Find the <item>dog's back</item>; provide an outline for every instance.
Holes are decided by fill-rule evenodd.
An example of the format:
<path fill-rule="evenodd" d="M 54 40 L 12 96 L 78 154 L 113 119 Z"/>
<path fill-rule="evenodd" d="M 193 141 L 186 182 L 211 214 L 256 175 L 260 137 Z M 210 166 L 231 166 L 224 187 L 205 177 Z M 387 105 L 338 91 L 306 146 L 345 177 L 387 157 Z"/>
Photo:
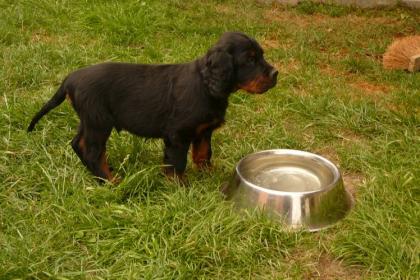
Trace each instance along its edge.
<path fill-rule="evenodd" d="M 33 130 L 36 123 L 41 117 L 60 104 L 67 97 L 82 121 L 93 124 L 98 127 L 114 127 L 118 130 L 123 129 L 138 135 L 148 137 L 162 137 L 162 131 L 167 124 L 168 119 L 172 117 L 178 101 L 189 103 L 186 93 L 191 92 L 191 87 L 198 86 L 192 78 L 196 70 L 193 63 L 152 65 L 142 64 L 116 63 L 102 63 L 77 70 L 66 77 L 57 93 L 36 116 L 31 123 L 29 131 Z"/>
<path fill-rule="evenodd" d="M 69 76 L 63 87 L 70 89 L 68 95 L 76 111 L 80 115 L 81 119 L 90 122 L 94 122 L 96 126 L 103 124 L 112 126 L 119 130 L 123 129 L 140 136 L 151 137 L 161 137 L 169 119 L 182 112 L 177 111 L 177 104 L 181 103 L 185 106 L 190 100 L 197 100 L 197 96 L 191 98 L 190 94 L 195 92 L 191 87 L 199 87 L 197 79 L 191 77 L 197 77 L 193 63 L 183 64 L 151 65 L 118 63 L 106 63 L 78 70 Z M 200 90 L 196 90 L 195 95 L 200 94 Z"/>

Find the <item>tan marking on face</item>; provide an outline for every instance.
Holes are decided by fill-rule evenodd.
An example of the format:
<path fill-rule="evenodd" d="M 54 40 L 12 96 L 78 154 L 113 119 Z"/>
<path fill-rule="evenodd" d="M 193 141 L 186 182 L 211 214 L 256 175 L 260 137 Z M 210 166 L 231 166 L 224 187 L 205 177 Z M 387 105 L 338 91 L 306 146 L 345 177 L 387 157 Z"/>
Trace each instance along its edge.
<path fill-rule="evenodd" d="M 265 91 L 266 90 L 265 88 L 270 82 L 271 84 L 270 78 L 266 76 L 260 75 L 261 76 L 257 76 L 255 79 L 238 85 L 239 88 L 251 93 L 261 93 Z"/>

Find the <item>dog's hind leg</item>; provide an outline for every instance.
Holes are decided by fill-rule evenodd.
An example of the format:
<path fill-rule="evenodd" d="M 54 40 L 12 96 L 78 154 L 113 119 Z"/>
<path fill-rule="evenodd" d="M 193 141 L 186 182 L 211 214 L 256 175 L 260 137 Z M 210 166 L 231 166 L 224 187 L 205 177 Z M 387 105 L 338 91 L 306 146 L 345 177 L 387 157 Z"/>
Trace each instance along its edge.
<path fill-rule="evenodd" d="M 83 137 L 83 126 L 80 122 L 77 135 L 74 137 L 71 143 L 71 145 L 73 149 L 81 161 L 86 167 L 87 165 L 87 164 L 84 158 L 85 148 L 85 141 Z"/>
<path fill-rule="evenodd" d="M 79 142 L 79 147 L 81 147 L 83 158 L 82 162 L 84 161 L 87 167 L 96 177 L 107 180 L 114 183 L 114 178 L 108 165 L 106 155 L 106 144 L 107 140 L 111 133 L 112 128 L 101 129 L 101 130 L 92 128 L 84 127 Z"/>

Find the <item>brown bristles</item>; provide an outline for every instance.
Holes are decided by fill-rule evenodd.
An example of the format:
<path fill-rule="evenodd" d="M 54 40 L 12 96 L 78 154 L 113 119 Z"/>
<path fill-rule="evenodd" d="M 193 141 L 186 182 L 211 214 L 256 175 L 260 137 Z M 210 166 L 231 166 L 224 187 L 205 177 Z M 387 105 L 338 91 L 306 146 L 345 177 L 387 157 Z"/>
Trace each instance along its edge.
<path fill-rule="evenodd" d="M 383 56 L 383 65 L 385 69 L 405 69 L 409 70 L 410 62 L 414 56 L 420 55 L 420 35 L 416 35 L 414 36 L 410 36 L 398 39 L 391 44 Z"/>

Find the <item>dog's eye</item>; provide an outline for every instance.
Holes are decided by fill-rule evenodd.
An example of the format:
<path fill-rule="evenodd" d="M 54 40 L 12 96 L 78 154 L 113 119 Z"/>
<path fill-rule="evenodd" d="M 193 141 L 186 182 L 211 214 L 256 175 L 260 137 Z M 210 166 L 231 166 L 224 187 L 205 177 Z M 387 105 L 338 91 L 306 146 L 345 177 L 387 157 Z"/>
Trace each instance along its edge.
<path fill-rule="evenodd" d="M 256 60 L 255 56 L 249 56 L 247 60 L 247 61 L 249 64 L 253 64 L 257 61 Z"/>

